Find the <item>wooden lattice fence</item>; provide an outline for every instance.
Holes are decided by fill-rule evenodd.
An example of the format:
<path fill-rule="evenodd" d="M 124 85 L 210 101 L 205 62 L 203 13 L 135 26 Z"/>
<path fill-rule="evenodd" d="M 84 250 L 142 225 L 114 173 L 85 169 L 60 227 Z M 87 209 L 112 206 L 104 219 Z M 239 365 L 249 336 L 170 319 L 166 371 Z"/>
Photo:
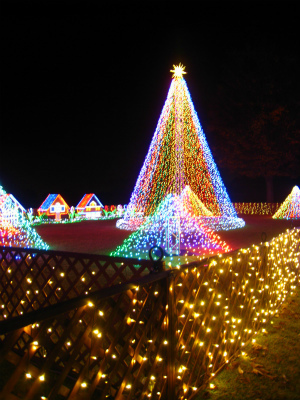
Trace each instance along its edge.
<path fill-rule="evenodd" d="M 19 315 L 69 299 L 117 284 L 122 283 L 149 273 L 152 266 L 152 261 L 112 257 L 103 255 L 96 255 L 67 252 L 4 247 L 0 247 L 0 263 L 1 267 L 0 288 L 0 319 Z"/>
<path fill-rule="evenodd" d="M 180 268 L 148 274 L 125 282 L 74 297 L 15 317 L 11 316 L 0 322 L 1 342 L 0 357 L 2 380 L 1 395 L 3 399 L 149 399 L 193 399 L 204 386 L 253 336 L 277 311 L 278 307 L 299 283 L 300 230 L 294 229 L 266 243 L 182 266 Z"/>

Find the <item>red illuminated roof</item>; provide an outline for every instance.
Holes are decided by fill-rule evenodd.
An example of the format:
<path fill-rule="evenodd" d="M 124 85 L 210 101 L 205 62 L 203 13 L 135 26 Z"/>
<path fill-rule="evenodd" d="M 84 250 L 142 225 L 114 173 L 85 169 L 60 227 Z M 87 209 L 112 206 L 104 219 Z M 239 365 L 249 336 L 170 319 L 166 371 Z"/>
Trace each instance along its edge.
<path fill-rule="evenodd" d="M 97 205 L 98 206 L 103 208 L 103 206 L 102 204 L 95 194 L 91 193 L 89 194 L 85 194 L 81 200 L 76 207 L 77 210 L 81 210 L 85 209 L 85 207 L 89 206 L 89 204 L 94 200 Z"/>

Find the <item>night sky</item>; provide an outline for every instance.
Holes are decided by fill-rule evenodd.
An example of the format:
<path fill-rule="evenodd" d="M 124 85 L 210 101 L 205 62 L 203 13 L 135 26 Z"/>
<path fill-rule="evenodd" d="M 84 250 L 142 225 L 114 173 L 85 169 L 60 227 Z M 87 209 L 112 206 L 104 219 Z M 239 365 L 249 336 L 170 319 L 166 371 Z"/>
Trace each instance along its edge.
<path fill-rule="evenodd" d="M 85 193 L 95 193 L 104 204 L 127 204 L 146 155 L 171 83 L 173 64 L 181 63 L 187 67 L 185 78 L 197 113 L 209 145 L 217 143 L 209 128 L 216 117 L 215 104 L 227 100 L 218 98 L 218 86 L 223 85 L 229 71 L 236 71 L 240 75 L 238 58 L 248 52 L 257 57 L 268 56 L 270 47 L 283 65 L 277 80 L 282 84 L 286 78 L 291 82 L 288 94 L 289 104 L 299 104 L 299 32 L 296 8 L 297 2 L 252 1 L 232 2 L 189 2 L 143 1 L 135 2 L 45 1 L 11 1 L 1 3 L 1 106 L 0 183 L 6 191 L 13 194 L 25 208 L 38 208 L 49 193 L 60 193 L 70 206 L 76 206 Z M 265 201 L 264 186 L 260 180 L 253 182 L 231 176 L 229 172 L 219 170 L 232 201 Z M 295 184 L 300 185 L 300 179 L 287 177 L 275 184 L 275 201 L 283 201 Z M 228 90 L 236 90 L 241 101 L 247 108 L 247 98 L 242 86 L 233 79 Z M 272 67 L 272 58 L 266 62 Z M 253 73 L 260 74 L 257 68 Z"/>

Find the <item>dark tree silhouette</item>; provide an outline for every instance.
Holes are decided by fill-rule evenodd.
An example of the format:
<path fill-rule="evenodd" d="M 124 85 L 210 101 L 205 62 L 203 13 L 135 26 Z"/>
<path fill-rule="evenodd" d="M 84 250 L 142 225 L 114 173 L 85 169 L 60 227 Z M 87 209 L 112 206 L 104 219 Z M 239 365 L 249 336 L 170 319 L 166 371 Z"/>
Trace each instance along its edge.
<path fill-rule="evenodd" d="M 287 53 L 283 58 L 275 47 L 262 50 L 240 52 L 229 54 L 234 61 L 230 63 L 231 69 L 225 67 L 222 79 L 218 82 L 216 100 L 208 124 L 208 129 L 215 137 L 215 144 L 212 148 L 218 165 L 235 174 L 252 178 L 264 177 L 266 184 L 266 200 L 271 203 L 274 199 L 273 192 L 273 178 L 283 176 L 294 178 L 300 176 L 300 161 L 299 92 L 296 86 L 298 79 L 296 75 L 296 63 L 292 56 Z"/>

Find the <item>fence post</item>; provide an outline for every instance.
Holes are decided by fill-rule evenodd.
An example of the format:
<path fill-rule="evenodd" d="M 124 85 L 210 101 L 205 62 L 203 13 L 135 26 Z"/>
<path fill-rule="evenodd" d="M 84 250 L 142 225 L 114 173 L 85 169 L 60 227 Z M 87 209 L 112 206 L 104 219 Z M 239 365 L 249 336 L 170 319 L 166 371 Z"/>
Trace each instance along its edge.
<path fill-rule="evenodd" d="M 175 374 L 175 361 L 176 357 L 175 352 L 176 345 L 175 336 L 175 303 L 174 298 L 175 294 L 174 289 L 174 277 L 171 273 L 166 280 L 167 298 L 167 316 L 168 320 L 167 335 L 168 346 L 167 347 L 167 399 L 175 399 L 175 381 L 176 383 Z"/>

